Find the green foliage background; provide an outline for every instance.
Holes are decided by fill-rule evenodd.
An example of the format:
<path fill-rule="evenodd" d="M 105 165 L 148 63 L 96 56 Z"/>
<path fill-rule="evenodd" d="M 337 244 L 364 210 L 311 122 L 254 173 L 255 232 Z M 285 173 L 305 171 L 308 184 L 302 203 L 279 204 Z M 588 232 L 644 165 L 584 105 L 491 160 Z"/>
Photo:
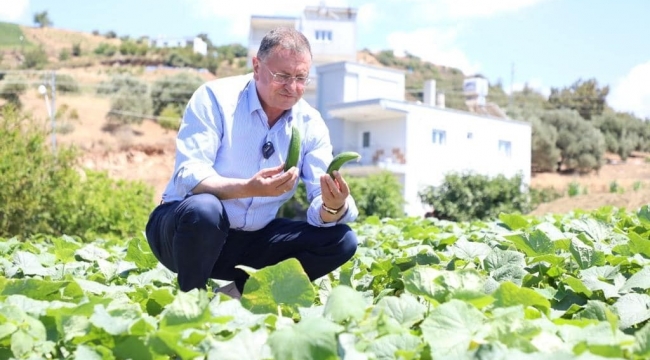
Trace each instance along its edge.
<path fill-rule="evenodd" d="M 97 236 L 117 236 L 123 238 L 140 234 L 145 225 L 149 213 L 153 206 L 153 190 L 142 182 L 116 181 L 109 178 L 106 173 L 80 169 L 77 165 L 77 152 L 74 148 L 59 146 L 54 154 L 49 144 L 49 138 L 42 125 L 16 111 L 13 106 L 4 106 L 0 115 L 0 173 L 0 237 L 20 236 L 25 238 L 37 234 L 64 235 L 78 235 L 85 239 L 93 239 Z"/>

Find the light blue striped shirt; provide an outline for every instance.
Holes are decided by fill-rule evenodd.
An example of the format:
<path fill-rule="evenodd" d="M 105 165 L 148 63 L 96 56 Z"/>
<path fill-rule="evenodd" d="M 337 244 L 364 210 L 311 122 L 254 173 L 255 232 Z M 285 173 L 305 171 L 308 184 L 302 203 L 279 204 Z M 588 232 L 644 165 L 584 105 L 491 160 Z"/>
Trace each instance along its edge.
<path fill-rule="evenodd" d="M 347 198 L 348 210 L 336 223 L 324 223 L 320 216 L 321 200 L 320 179 L 333 157 L 328 129 L 319 112 L 302 99 L 289 111 L 284 114 L 273 127 L 269 129 L 268 120 L 259 100 L 252 74 L 214 80 L 206 83 L 196 90 L 186 108 L 176 141 L 175 170 L 163 194 L 163 201 L 168 202 L 184 199 L 198 183 L 215 174 L 228 178 L 249 179 L 261 169 L 280 165 L 286 158 L 293 125 L 298 127 L 302 140 L 298 165 L 300 177 L 305 184 L 310 205 L 307 212 L 307 220 L 309 224 L 322 227 L 354 221 L 359 213 L 352 195 Z M 279 197 L 256 197 L 222 200 L 232 229 L 252 231 L 262 228 L 274 218 L 281 205 L 293 196 L 297 186 Z M 261 148 L 268 140 L 273 143 L 275 151 L 269 159 L 264 159 Z"/>

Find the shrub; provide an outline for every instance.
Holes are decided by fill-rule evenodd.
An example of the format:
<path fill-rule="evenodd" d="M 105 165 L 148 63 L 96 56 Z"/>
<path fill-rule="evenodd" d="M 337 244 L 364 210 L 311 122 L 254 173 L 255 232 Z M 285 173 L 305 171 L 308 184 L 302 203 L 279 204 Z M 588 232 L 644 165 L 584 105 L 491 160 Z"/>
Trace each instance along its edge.
<path fill-rule="evenodd" d="M 579 195 L 580 193 L 580 185 L 578 182 L 572 181 L 573 182 L 569 183 L 568 191 L 568 195 L 569 197 L 573 197 Z"/>
<path fill-rule="evenodd" d="M 48 63 L 48 57 L 45 51 L 42 47 L 32 49 L 24 51 L 24 59 L 22 67 L 26 69 L 41 69 L 44 65 Z"/>
<path fill-rule="evenodd" d="M 22 103 L 20 99 L 20 96 L 25 93 L 27 88 L 26 83 L 26 79 L 20 76 L 14 75 L 10 75 L 5 78 L 1 84 L 3 84 L 0 90 L 0 98 L 5 99 L 10 105 L 18 109 L 22 107 Z"/>
<path fill-rule="evenodd" d="M 181 116 L 181 111 L 176 105 L 169 104 L 164 108 L 159 117 L 158 122 L 161 127 L 165 129 L 171 130 L 175 130 L 175 131 L 179 129 L 182 115 Z"/>
<path fill-rule="evenodd" d="M 536 208 L 540 204 L 547 203 L 562 197 L 564 195 L 553 187 L 546 187 L 541 189 L 535 188 L 530 188 L 530 196 L 531 208 Z"/>
<path fill-rule="evenodd" d="M 5 107 L 0 114 L 0 136 L 3 140 L 0 144 L 0 184 L 0 237 L 26 237 L 39 234 L 79 236 L 88 239 L 100 236 L 116 236 L 123 237 L 140 235 L 153 204 L 153 190 L 141 182 L 114 181 L 102 172 L 80 170 L 77 166 L 77 153 L 74 148 L 59 146 L 55 155 L 50 148 L 47 135 L 43 130 L 43 124 L 38 124 L 18 112 L 12 107 Z"/>
<path fill-rule="evenodd" d="M 72 55 L 76 57 L 78 57 L 82 55 L 81 47 L 80 43 L 74 43 L 72 46 Z"/>
<path fill-rule="evenodd" d="M 133 94 L 128 90 L 124 89 L 121 90 L 111 98 L 111 104 L 109 112 L 106 115 L 107 122 L 112 125 L 120 125 L 141 124 L 144 118 L 145 118 L 151 114 L 151 102 L 150 98 L 143 94 Z"/>
<path fill-rule="evenodd" d="M 445 175 L 443 182 L 440 186 L 429 186 L 420 191 L 419 195 L 422 202 L 433 206 L 435 216 L 439 218 L 454 221 L 488 220 L 497 218 L 501 212 L 510 213 L 527 213 L 530 209 L 530 200 L 523 182 L 523 176 L 519 175 L 509 178 L 501 175 L 491 178 L 485 175 L 470 173 L 472 172 L 458 173 L 453 172 Z"/>
<path fill-rule="evenodd" d="M 194 92 L 204 82 L 201 78 L 193 74 L 183 72 L 172 76 L 168 76 L 154 83 L 151 90 L 151 97 L 154 113 L 154 115 L 159 115 L 165 107 L 171 104 L 184 109 Z"/>
<path fill-rule="evenodd" d="M 56 74 L 55 77 L 56 89 L 57 93 L 79 93 L 79 86 L 77 82 L 71 75 L 63 74 Z M 44 83 L 50 81 L 51 77 L 50 75 L 46 75 L 41 79 Z"/>
<path fill-rule="evenodd" d="M 403 206 L 405 202 L 401 190 L 401 185 L 397 179 L 389 172 L 382 172 L 382 173 L 370 175 L 362 177 L 345 177 L 346 181 L 349 185 L 351 194 L 355 200 L 359 211 L 359 215 L 358 219 L 362 220 L 369 216 L 377 216 L 381 218 L 389 217 L 396 218 L 404 216 Z M 277 216 L 292 218 L 305 218 L 305 214 L 308 207 L 305 183 L 300 182 L 294 197 L 282 206 L 279 211 Z"/>
<path fill-rule="evenodd" d="M 350 191 L 356 202 L 359 212 L 359 219 L 362 220 L 369 216 L 377 216 L 381 218 L 387 217 L 396 218 L 404 216 L 404 207 L 405 201 L 402 192 L 402 186 L 395 176 L 388 172 L 381 172 L 383 173 L 369 175 L 364 177 L 345 177 L 350 189 Z"/>
<path fill-rule="evenodd" d="M 59 57 L 58 57 L 60 61 L 65 61 L 69 59 L 70 57 L 70 51 L 67 49 L 62 49 L 59 54 Z"/>

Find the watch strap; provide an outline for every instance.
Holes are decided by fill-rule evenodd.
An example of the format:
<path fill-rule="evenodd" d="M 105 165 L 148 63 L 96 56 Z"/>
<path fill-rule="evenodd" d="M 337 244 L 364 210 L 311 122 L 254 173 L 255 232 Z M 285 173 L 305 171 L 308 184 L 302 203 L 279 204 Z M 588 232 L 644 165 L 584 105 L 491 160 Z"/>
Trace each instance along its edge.
<path fill-rule="evenodd" d="M 331 208 L 327 206 L 323 203 L 322 206 L 323 209 L 327 212 L 333 215 L 335 215 L 337 214 L 344 208 L 345 204 L 339 208 L 337 209 Z"/>

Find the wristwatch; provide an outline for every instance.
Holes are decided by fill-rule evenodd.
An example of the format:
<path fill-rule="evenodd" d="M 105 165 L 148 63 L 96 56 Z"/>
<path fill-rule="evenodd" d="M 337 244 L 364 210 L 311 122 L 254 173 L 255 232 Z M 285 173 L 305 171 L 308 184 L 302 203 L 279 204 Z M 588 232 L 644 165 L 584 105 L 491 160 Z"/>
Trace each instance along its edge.
<path fill-rule="evenodd" d="M 323 203 L 322 206 L 325 211 L 333 215 L 335 215 L 337 214 L 344 208 L 345 204 L 339 208 L 338 209 L 334 209 L 327 206 Z"/>

